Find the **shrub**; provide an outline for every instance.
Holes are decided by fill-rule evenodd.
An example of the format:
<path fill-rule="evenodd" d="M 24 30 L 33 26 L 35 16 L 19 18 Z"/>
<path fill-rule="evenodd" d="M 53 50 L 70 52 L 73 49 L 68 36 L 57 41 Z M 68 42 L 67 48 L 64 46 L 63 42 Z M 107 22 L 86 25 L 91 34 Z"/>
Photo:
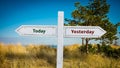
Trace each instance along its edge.
<path fill-rule="evenodd" d="M 88 47 L 89 54 L 90 53 L 94 53 L 92 54 L 97 53 L 104 54 L 105 56 L 115 58 L 115 59 L 120 58 L 120 48 L 116 49 L 118 48 L 114 48 L 109 45 L 103 45 L 97 44 L 97 47 L 92 46 L 94 45 L 89 44 Z M 85 53 L 86 51 L 86 46 L 82 46 L 79 48 L 82 53 Z"/>
<path fill-rule="evenodd" d="M 97 48 L 90 44 L 88 44 L 88 52 L 91 53 L 96 53 L 97 52 Z M 79 48 L 82 53 L 85 53 L 86 51 L 86 46 L 82 46 Z"/>
<path fill-rule="evenodd" d="M 118 49 L 113 48 L 109 45 L 102 45 L 101 47 L 100 45 L 99 51 L 100 53 L 104 53 L 106 55 L 104 56 L 115 58 L 119 58 L 120 56 L 120 48 Z"/>

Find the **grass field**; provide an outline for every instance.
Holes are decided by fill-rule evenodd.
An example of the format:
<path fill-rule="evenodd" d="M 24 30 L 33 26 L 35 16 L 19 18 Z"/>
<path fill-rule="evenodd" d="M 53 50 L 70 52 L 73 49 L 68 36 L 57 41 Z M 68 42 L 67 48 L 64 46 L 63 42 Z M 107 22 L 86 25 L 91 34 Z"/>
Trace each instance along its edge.
<path fill-rule="evenodd" d="M 56 68 L 56 48 L 53 48 L 49 46 L 40 45 L 36 45 L 30 44 L 26 46 L 22 46 L 21 44 L 6 44 L 0 43 L 0 68 Z M 93 53 L 85 54 L 80 52 L 79 49 L 80 45 L 76 44 L 69 46 L 65 46 L 64 49 L 64 61 L 63 68 L 120 68 L 120 58 L 116 59 L 112 58 L 107 58 L 109 57 L 104 56 L 104 54 L 91 54 Z M 116 48 L 115 46 L 114 48 Z"/>

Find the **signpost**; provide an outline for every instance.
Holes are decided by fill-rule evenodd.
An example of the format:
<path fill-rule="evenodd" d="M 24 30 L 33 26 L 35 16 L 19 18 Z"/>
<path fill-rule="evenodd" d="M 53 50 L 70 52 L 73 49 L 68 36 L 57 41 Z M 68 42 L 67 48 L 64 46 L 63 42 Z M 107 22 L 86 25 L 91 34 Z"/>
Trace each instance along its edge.
<path fill-rule="evenodd" d="M 59 11 L 58 14 L 58 27 L 56 26 L 50 26 L 34 25 L 23 25 L 16 29 L 16 31 L 19 35 L 24 36 L 37 36 L 44 37 L 42 36 L 54 37 L 58 37 L 58 41 L 57 52 L 57 66 L 55 67 L 59 68 L 63 68 L 63 37 L 75 37 L 90 38 L 96 38 L 100 37 L 106 33 L 107 32 L 100 27 L 98 26 L 65 26 L 64 28 L 64 13 L 63 11 Z"/>
<path fill-rule="evenodd" d="M 65 37 L 76 37 L 89 38 L 98 38 L 105 34 L 107 32 L 100 27 L 98 26 L 65 26 L 65 30 L 64 33 Z"/>
<path fill-rule="evenodd" d="M 17 33 L 22 36 L 42 36 L 40 37 L 47 36 L 52 37 L 57 36 L 56 33 L 57 35 L 57 30 L 56 26 L 46 26 L 42 25 L 44 26 L 40 25 L 23 25 L 18 28 L 16 30 Z"/>
<path fill-rule="evenodd" d="M 64 12 L 59 12 L 58 15 L 58 40 L 57 53 L 57 68 L 63 68 L 63 33 L 64 19 Z"/>

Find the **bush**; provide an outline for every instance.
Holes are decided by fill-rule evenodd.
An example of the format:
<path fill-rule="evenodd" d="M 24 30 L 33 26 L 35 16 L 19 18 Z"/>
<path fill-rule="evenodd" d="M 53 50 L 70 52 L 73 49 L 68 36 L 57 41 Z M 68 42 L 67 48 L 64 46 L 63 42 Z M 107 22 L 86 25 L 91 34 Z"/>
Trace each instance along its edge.
<path fill-rule="evenodd" d="M 120 56 L 120 48 L 118 49 L 113 48 L 109 45 L 103 45 L 101 46 L 100 46 L 98 50 L 99 50 L 99 53 L 104 53 L 106 55 L 104 56 L 115 58 L 119 58 Z"/>
<path fill-rule="evenodd" d="M 116 49 L 118 48 L 113 48 L 109 45 L 103 45 L 97 44 L 97 47 L 92 46 L 94 45 L 89 44 L 88 47 L 89 54 L 90 53 L 94 53 L 92 54 L 97 53 L 104 54 L 105 56 L 115 58 L 115 59 L 120 58 L 120 48 Z M 82 46 L 79 48 L 82 53 L 86 53 L 86 46 Z"/>
<path fill-rule="evenodd" d="M 97 52 L 97 48 L 93 46 L 90 44 L 88 44 L 88 49 L 89 53 L 96 53 Z M 85 53 L 86 51 L 86 46 L 82 46 L 79 48 L 82 53 Z"/>

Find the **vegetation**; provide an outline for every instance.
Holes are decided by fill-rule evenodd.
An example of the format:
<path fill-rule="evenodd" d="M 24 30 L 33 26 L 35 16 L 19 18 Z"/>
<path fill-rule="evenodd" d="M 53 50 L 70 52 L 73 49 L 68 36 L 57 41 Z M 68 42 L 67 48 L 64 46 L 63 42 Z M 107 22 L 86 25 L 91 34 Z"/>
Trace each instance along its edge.
<path fill-rule="evenodd" d="M 109 13 L 110 6 L 107 2 L 107 0 L 90 0 L 88 4 L 89 5 L 83 6 L 82 6 L 80 2 L 77 2 L 73 5 L 75 6 L 75 10 L 72 11 L 71 15 L 73 18 L 73 20 L 67 19 L 67 18 L 64 20 L 68 22 L 64 24 L 67 26 L 99 26 L 103 28 L 105 30 L 106 30 L 107 33 L 100 38 L 95 39 L 97 40 L 101 40 L 101 43 L 104 44 L 112 44 L 113 42 L 114 41 L 118 39 L 117 34 L 116 36 L 117 32 L 117 29 L 119 25 L 120 27 L 120 22 L 116 23 L 118 24 L 113 24 L 112 21 L 111 23 L 108 17 L 108 13 Z M 86 41 L 85 44 L 86 42 L 85 46 L 86 44 L 86 49 L 88 52 L 88 45 L 90 40 L 94 38 L 82 38 L 82 45 L 84 45 L 84 40 Z"/>
<path fill-rule="evenodd" d="M 50 47 L 52 46 L 36 45 L 32 45 L 32 44 L 25 46 L 20 45 L 22 44 L 6 44 L 0 43 L 0 68 L 56 68 L 56 48 Z M 93 45 L 89 44 L 89 48 L 88 49 L 90 53 L 88 54 L 87 55 L 84 51 L 85 46 L 80 46 L 79 44 L 75 44 L 73 45 L 65 46 L 64 49 L 64 64 L 63 68 L 120 68 L 120 46 L 109 46 Z"/>
<path fill-rule="evenodd" d="M 20 44 L 6 44 L 0 43 L 0 68 L 55 68 L 56 62 L 56 49 L 54 48 L 48 47 L 50 46 L 38 45 L 33 45 L 31 44 L 27 46 L 23 46 Z"/>
<path fill-rule="evenodd" d="M 120 46 L 113 46 L 115 45 L 109 46 L 105 45 L 103 46 L 102 44 L 102 46 L 98 44 L 97 45 L 93 45 L 89 44 L 88 51 L 89 49 L 89 54 L 86 54 L 85 50 L 85 46 L 81 46 L 77 44 L 69 46 L 65 46 L 64 51 L 64 68 L 120 68 Z"/>

